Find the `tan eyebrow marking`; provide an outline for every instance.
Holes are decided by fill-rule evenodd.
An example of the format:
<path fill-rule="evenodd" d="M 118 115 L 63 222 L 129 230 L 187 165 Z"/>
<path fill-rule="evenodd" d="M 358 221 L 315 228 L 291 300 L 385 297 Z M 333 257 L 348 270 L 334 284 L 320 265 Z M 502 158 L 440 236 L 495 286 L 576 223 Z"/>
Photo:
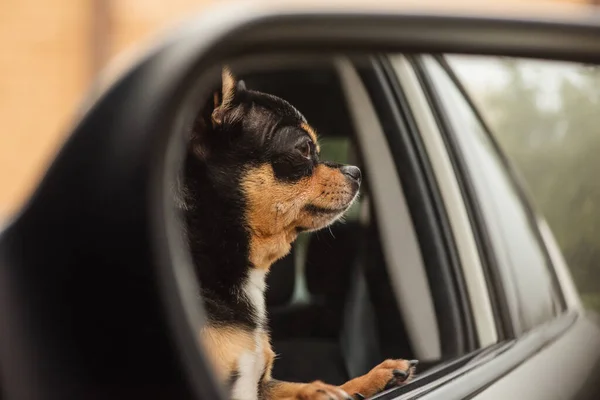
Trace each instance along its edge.
<path fill-rule="evenodd" d="M 320 152 L 320 147 L 318 143 L 318 140 L 316 132 L 311 126 L 306 123 L 301 123 L 301 128 L 307 132 L 311 138 L 316 147 L 317 152 Z"/>

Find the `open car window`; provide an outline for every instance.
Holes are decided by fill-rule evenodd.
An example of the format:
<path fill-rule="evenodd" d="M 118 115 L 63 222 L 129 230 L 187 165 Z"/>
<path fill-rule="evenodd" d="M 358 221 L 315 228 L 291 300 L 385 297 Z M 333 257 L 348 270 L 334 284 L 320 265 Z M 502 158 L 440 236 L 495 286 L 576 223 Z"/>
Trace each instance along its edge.
<path fill-rule="evenodd" d="M 322 380 L 336 384 L 365 373 L 386 358 L 415 358 L 436 361 L 439 357 L 438 333 L 432 307 L 427 315 L 426 308 L 431 302 L 425 274 L 421 271 L 421 286 L 414 286 L 423 298 L 420 320 L 427 323 L 420 329 L 429 333 L 420 337 L 410 334 L 406 324 L 406 317 L 396 294 L 398 275 L 406 272 L 405 265 L 418 269 L 422 263 L 407 209 L 401 210 L 402 194 L 390 155 L 383 164 L 377 151 L 388 151 L 383 132 L 373 132 L 378 118 L 356 120 L 356 99 L 348 99 L 348 89 L 360 91 L 362 83 L 355 71 L 353 81 L 343 77 L 343 67 L 333 64 L 317 69 L 288 69 L 243 77 L 248 87 L 282 96 L 301 110 L 319 134 L 321 158 L 336 162 L 358 165 L 366 177 L 359 198 L 342 221 L 314 234 L 302 234 L 294 244 L 291 253 L 273 266 L 268 278 L 267 304 L 273 348 L 278 355 L 272 374 L 277 379 L 296 381 Z M 407 261 L 398 269 L 390 271 L 389 265 L 400 261 L 389 257 L 389 243 L 405 250 L 401 255 Z M 365 123 L 371 127 L 369 144 L 365 144 Z M 367 94 L 360 99 L 371 107 Z M 350 63 L 348 67 L 351 73 L 355 70 Z M 389 222 L 382 228 L 381 220 Z"/>
<path fill-rule="evenodd" d="M 342 58 L 318 69 L 287 69 L 242 77 L 248 87 L 273 93 L 287 99 L 303 112 L 319 134 L 322 158 L 334 161 L 359 165 L 365 178 L 359 199 L 342 221 L 318 233 L 300 235 L 290 254 L 274 265 L 268 278 L 267 304 L 273 347 L 278 356 L 272 373 L 276 379 L 298 381 L 323 380 L 337 384 L 366 372 L 386 358 L 420 359 L 419 372 L 434 371 L 438 365 L 457 360 L 480 346 L 476 342 L 462 274 L 459 269 L 452 235 L 447 236 L 439 218 L 448 223 L 442 203 L 430 193 L 438 191 L 436 182 L 422 164 L 428 162 L 427 158 L 415 153 L 412 142 L 420 133 L 414 129 L 410 108 L 400 110 L 393 97 L 385 97 L 392 81 L 379 74 L 384 65 L 378 58 L 366 57 L 358 61 Z"/>

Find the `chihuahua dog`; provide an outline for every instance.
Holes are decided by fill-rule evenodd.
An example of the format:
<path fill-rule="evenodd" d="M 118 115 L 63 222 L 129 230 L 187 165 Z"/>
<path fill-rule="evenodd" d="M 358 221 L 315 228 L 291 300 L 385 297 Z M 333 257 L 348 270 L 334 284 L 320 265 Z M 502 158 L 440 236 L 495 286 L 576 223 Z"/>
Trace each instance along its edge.
<path fill-rule="evenodd" d="M 287 102 L 275 96 L 247 89 L 242 81 L 237 81 L 228 69 L 223 68 L 221 88 L 200 112 L 190 133 L 179 196 L 179 205 L 183 213 L 186 235 L 197 275 L 208 320 L 199 336 L 219 379 L 228 388 L 230 397 L 236 400 L 307 400 L 352 399 L 369 397 L 387 388 L 404 384 L 412 377 L 416 361 L 386 360 L 365 375 L 353 379 L 338 387 L 318 381 L 309 383 L 294 383 L 275 380 L 271 375 L 275 355 L 270 344 L 265 306 L 265 279 L 271 265 L 290 251 L 292 243 L 300 232 L 319 230 L 333 223 L 349 208 L 357 196 L 361 180 L 360 168 L 320 161 L 317 134 L 300 112 Z"/>

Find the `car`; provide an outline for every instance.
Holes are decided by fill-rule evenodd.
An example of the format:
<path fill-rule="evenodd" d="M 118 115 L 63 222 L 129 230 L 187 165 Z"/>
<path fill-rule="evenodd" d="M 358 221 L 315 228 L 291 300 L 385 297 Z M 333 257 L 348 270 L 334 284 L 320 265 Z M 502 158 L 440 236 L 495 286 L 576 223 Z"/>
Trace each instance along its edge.
<path fill-rule="evenodd" d="M 182 25 L 87 100 L 81 118 L 31 198 L 0 235 L 0 387 L 4 399 L 224 398 L 197 338 L 204 316 L 190 262 L 172 206 L 172 187 L 182 151 L 181 135 L 208 87 L 216 81 L 220 63 L 227 59 L 249 87 L 282 96 L 302 111 L 320 133 L 324 157 L 359 165 L 365 176 L 360 198 L 343 223 L 317 234 L 301 236 L 288 256 L 276 263 L 268 277 L 267 303 L 274 350 L 280 355 L 273 370 L 274 378 L 297 381 L 320 379 L 335 384 L 364 373 L 385 358 L 420 359 L 418 375 L 412 382 L 376 395 L 375 399 L 537 399 L 600 398 L 600 327 L 597 316 L 585 309 L 551 230 L 531 200 L 523 182 L 448 61 L 448 53 L 523 56 L 600 64 L 600 24 L 583 8 L 497 14 L 490 11 L 423 7 L 339 4 L 325 10 L 313 4 L 277 6 L 245 3 L 221 6 Z"/>

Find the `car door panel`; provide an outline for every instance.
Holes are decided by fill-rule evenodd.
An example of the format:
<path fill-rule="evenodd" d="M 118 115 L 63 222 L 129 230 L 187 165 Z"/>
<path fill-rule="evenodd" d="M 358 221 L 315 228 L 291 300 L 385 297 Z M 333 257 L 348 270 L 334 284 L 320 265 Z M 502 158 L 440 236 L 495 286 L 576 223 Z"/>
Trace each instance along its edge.
<path fill-rule="evenodd" d="M 507 341 L 501 344 L 490 353 L 465 365 L 462 369 L 431 384 L 429 390 L 420 390 L 425 393 L 411 392 L 401 399 L 409 399 L 416 395 L 420 398 L 433 400 L 440 399 L 466 399 L 475 397 L 496 382 L 501 382 L 507 374 L 511 373 L 539 352 L 572 329 L 578 317 L 576 313 L 569 313 L 529 332 L 518 339 Z M 535 379 L 540 372 L 526 376 L 525 379 Z M 528 398 L 518 396 L 516 398 Z"/>
<path fill-rule="evenodd" d="M 580 315 L 564 334 L 549 343 L 522 363 L 511 370 L 507 374 L 473 398 L 484 400 L 506 398 L 535 400 L 594 399 L 600 398 L 600 385 L 598 381 L 600 370 L 600 325 L 592 316 Z"/>

